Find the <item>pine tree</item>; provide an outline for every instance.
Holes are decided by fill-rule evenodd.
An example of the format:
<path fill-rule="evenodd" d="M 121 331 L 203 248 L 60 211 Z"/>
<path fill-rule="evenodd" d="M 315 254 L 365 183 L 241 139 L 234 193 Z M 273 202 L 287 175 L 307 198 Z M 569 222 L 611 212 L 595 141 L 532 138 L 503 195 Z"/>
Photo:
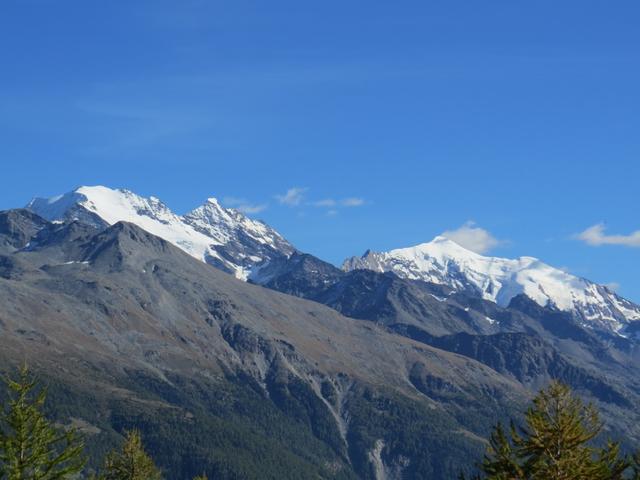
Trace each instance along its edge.
<path fill-rule="evenodd" d="M 487 478 L 499 480 L 508 479 L 522 479 L 527 478 L 524 470 L 511 442 L 510 442 L 502 425 L 499 422 L 490 438 L 488 451 L 483 464 L 483 470 L 488 476 Z M 511 424 L 511 431 L 515 431 L 515 426 Z"/>
<path fill-rule="evenodd" d="M 501 425 L 497 426 L 490 439 L 490 444 L 481 466 L 484 478 L 494 480 L 622 480 L 631 463 L 626 459 L 621 457 L 618 443 L 610 442 L 603 448 L 592 447 L 590 443 L 603 429 L 597 411 L 593 405 L 584 405 L 580 399 L 573 396 L 569 388 L 554 381 L 547 389 L 540 391 L 525 415 L 526 427 L 516 428 L 513 422 L 508 435 Z"/>
<path fill-rule="evenodd" d="M 101 480 L 161 480 L 162 476 L 160 471 L 154 463 L 152 459 L 145 451 L 142 442 L 140 431 L 134 430 L 126 433 L 125 441 L 120 451 L 113 451 L 108 455 L 105 463 L 104 474 L 98 478 Z"/>
<path fill-rule="evenodd" d="M 633 480 L 640 480 L 640 450 L 633 456 L 632 460 Z"/>
<path fill-rule="evenodd" d="M 26 365 L 20 371 L 18 380 L 6 380 L 9 393 L 9 402 L 0 415 L 0 479 L 13 480 L 58 480 L 71 478 L 83 470 L 86 460 L 83 456 L 83 443 L 74 430 L 61 431 L 53 427 L 43 414 L 43 408 L 46 398 L 46 389 L 36 392 L 37 384 L 32 378 Z"/>

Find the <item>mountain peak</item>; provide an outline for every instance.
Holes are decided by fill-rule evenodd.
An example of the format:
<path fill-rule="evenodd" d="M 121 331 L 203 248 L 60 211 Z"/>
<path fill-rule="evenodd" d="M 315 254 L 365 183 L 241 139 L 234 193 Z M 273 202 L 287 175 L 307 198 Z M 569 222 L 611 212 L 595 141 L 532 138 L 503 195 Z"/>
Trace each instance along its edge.
<path fill-rule="evenodd" d="M 587 325 L 621 334 L 628 323 L 640 319 L 640 307 L 619 297 L 604 287 L 550 266 L 533 257 L 522 257 L 515 259 L 483 256 L 461 246 L 444 236 L 437 236 L 432 241 L 411 247 L 397 249 L 386 252 L 370 252 L 362 257 L 351 257 L 343 263 L 343 270 L 367 269 L 382 272 L 390 271 L 403 278 L 441 284 L 494 302 L 505 307 L 516 295 L 524 294 L 542 306 L 553 306 L 561 310 L 572 312 Z"/>
<path fill-rule="evenodd" d="M 49 198 L 36 198 L 27 205 L 28 209 L 51 221 L 79 221 L 102 229 L 122 221 L 134 224 L 150 233 L 166 240 L 180 248 L 192 256 L 244 279 L 255 265 L 280 255 L 287 256 L 295 250 L 281 235 L 263 223 L 248 218 L 236 210 L 224 209 L 215 197 L 208 198 L 206 203 L 184 216 L 180 216 L 171 211 L 160 199 L 154 196 L 146 198 L 126 189 L 113 189 L 102 186 L 82 186 L 68 193 Z"/>
<path fill-rule="evenodd" d="M 0 248 L 5 245 L 18 249 L 26 246 L 31 238 L 32 238 L 41 230 L 47 226 L 48 222 L 36 214 L 26 209 L 15 209 L 17 210 L 0 211 Z"/>
<path fill-rule="evenodd" d="M 120 268 L 127 264 L 131 266 L 135 265 L 138 269 L 143 268 L 144 263 L 152 257 L 148 255 L 167 255 L 169 250 L 169 242 L 144 230 L 136 224 L 124 221 L 119 221 L 93 236 L 87 245 L 83 245 L 82 261 L 89 262 L 95 266 L 106 266 L 111 269 Z"/>

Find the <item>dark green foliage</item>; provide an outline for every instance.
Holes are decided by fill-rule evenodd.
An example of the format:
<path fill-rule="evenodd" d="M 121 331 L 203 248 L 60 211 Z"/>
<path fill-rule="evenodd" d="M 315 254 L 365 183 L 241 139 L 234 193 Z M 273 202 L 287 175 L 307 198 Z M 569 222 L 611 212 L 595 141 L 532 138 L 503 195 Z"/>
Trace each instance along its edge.
<path fill-rule="evenodd" d="M 134 430 L 127 433 L 123 446 L 119 451 L 112 451 L 107 457 L 105 461 L 104 472 L 99 476 L 99 480 L 161 480 L 162 476 L 151 457 L 147 454 L 143 446 L 140 431 Z"/>
<path fill-rule="evenodd" d="M 407 479 L 454 478 L 461 466 L 482 454 L 482 444 L 467 432 L 461 430 L 459 419 L 440 408 L 431 408 L 421 401 L 410 400 L 392 391 L 354 386 L 342 401 L 350 414 L 348 431 L 349 451 L 343 452 L 345 445 L 326 406 L 307 386 L 286 375 L 269 379 L 269 396 L 250 377 L 229 375 L 226 380 L 194 382 L 170 376 L 170 383 L 129 371 L 130 381 L 120 386 L 135 395 L 135 401 L 117 400 L 91 392 L 68 390 L 58 384 L 50 387 L 65 414 L 80 417 L 99 427 L 102 432 L 86 437 L 93 468 L 99 467 L 108 449 L 116 446 L 122 432 L 133 429 L 141 430 L 147 452 L 158 463 L 167 479 L 186 480 L 204 472 L 212 479 L 291 479 L 310 478 L 352 480 L 357 478 L 372 479 L 374 474 L 369 455 L 379 439 L 384 442 L 382 457 L 385 462 L 398 462 Z M 477 434 L 488 432 L 495 417 L 474 419 Z M 465 409 L 477 409 L 481 406 L 459 398 L 461 415 L 471 415 Z M 107 418 L 98 412 L 111 412 Z"/>
<path fill-rule="evenodd" d="M 365 389 L 361 391 L 356 391 L 349 401 L 351 416 L 349 434 L 350 455 L 354 466 L 362 478 L 371 479 L 375 477 L 368 453 L 373 450 L 378 442 L 383 442 L 384 447 L 381 454 L 383 460 L 391 460 L 403 469 L 403 478 L 421 479 L 442 478 L 455 478 L 461 466 L 467 459 L 480 454 L 482 450 L 480 444 L 467 436 L 452 417 L 438 407 L 431 408 L 420 402 L 413 402 L 390 391 Z"/>
<path fill-rule="evenodd" d="M 384 462 L 403 471 L 403 478 L 454 478 L 459 469 L 482 454 L 482 445 L 474 435 L 484 435 L 496 419 L 490 416 L 474 420 L 472 432 L 461 430 L 459 416 L 468 415 L 465 408 L 476 409 L 481 407 L 460 396 L 458 413 L 450 415 L 442 409 L 379 387 L 365 387 L 355 384 L 341 394 L 329 383 L 320 389 L 333 401 L 338 403 L 349 412 L 347 436 L 348 449 L 326 404 L 303 382 L 296 377 L 285 375 L 274 376 L 268 379 L 268 393 L 250 377 L 230 374 L 226 378 L 190 380 L 168 374 L 167 382 L 132 370 L 126 380 L 117 382 L 118 395 L 109 395 L 110 390 L 89 384 L 68 384 L 52 377 L 48 379 L 49 405 L 48 416 L 63 424 L 68 423 L 70 416 L 88 423 L 86 438 L 89 468 L 101 469 L 109 451 L 120 446 L 122 435 L 135 428 L 140 431 L 148 454 L 156 462 L 167 479 L 188 480 L 204 473 L 212 480 L 268 479 L 297 480 L 302 478 L 348 480 L 375 478 L 370 455 L 380 440 L 384 443 L 381 453 Z"/>
<path fill-rule="evenodd" d="M 336 406 L 337 400 L 337 393 L 333 385 L 330 380 L 324 380 L 321 384 L 321 394 L 325 400 L 331 404 L 331 405 Z"/>
<path fill-rule="evenodd" d="M 539 392 L 525 416 L 526 426 L 518 429 L 513 423 L 508 433 L 499 423 L 490 438 L 490 444 L 481 466 L 484 477 L 475 477 L 497 480 L 618 480 L 623 478 L 630 465 L 628 460 L 620 455 L 619 443 L 610 442 L 600 449 L 591 445 L 603 428 L 597 411 L 593 405 L 584 405 L 582 401 L 573 395 L 568 387 L 557 382 L 552 382 L 548 388 Z"/>
<path fill-rule="evenodd" d="M 17 380 L 7 380 L 9 399 L 0 419 L 0 478 L 10 480 L 55 480 L 71 478 L 83 470 L 85 463 L 83 455 L 83 443 L 74 430 L 62 431 L 53 427 L 42 412 L 47 394 L 44 389 L 37 391 L 36 385 L 27 368 L 23 366 Z"/>
<path fill-rule="evenodd" d="M 632 458 L 632 462 L 633 480 L 640 480 L 640 450 L 638 450 Z"/>
<path fill-rule="evenodd" d="M 327 407 L 307 384 L 298 378 L 287 374 L 281 378 L 274 375 L 269 381 L 268 387 L 272 399 L 282 412 L 293 417 L 312 431 L 315 437 L 329 445 L 337 455 L 344 457 L 347 453 L 335 421 Z"/>
<path fill-rule="evenodd" d="M 203 473 L 216 480 L 237 479 L 281 479 L 320 478 L 350 480 L 357 478 L 347 463 L 339 458 L 328 445 L 316 438 L 306 425 L 289 417 L 265 397 L 260 387 L 251 385 L 249 379 L 230 376 L 228 380 L 193 382 L 176 377 L 171 379 L 171 383 L 159 382 L 139 374 L 132 374 L 130 382 L 117 384 L 122 392 L 128 392 L 126 397 L 118 398 L 108 394 L 107 390 L 99 387 L 88 390 L 82 385 L 71 386 L 49 377 L 48 416 L 61 423 L 68 423 L 70 417 L 80 418 L 99 431 L 86 433 L 86 451 L 89 457 L 89 467 L 96 471 L 103 466 L 103 460 L 110 450 L 119 447 L 123 433 L 133 429 L 140 429 L 148 453 L 156 461 L 166 477 L 173 480 L 190 479 Z M 175 403 L 165 401 L 165 397 L 174 399 Z"/>
<path fill-rule="evenodd" d="M 110 423 L 118 431 L 139 428 L 143 434 L 149 453 L 156 459 L 168 478 L 189 479 L 204 472 L 215 480 L 234 479 L 278 479 L 323 478 L 356 479 L 346 460 L 336 455 L 332 448 L 315 436 L 306 421 L 284 412 L 264 395 L 260 387 L 252 384 L 250 378 L 229 376 L 228 380 L 211 383 L 185 382 L 179 378 L 170 378 L 175 388 L 165 392 L 169 384 L 157 385 L 158 399 L 178 397 L 181 408 L 167 408 L 149 411 L 129 405 L 113 408 Z M 137 375 L 135 384 L 149 388 L 147 379 Z M 315 422 L 314 414 L 309 414 L 309 422 Z"/>

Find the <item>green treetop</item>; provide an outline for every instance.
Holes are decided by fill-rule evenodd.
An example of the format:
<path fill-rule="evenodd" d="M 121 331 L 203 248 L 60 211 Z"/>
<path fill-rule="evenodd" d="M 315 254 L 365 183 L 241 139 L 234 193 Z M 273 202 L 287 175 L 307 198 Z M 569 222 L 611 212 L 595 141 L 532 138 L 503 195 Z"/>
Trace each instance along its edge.
<path fill-rule="evenodd" d="M 120 451 L 111 452 L 107 457 L 105 464 L 105 473 L 99 478 L 102 480 L 161 480 L 162 476 L 160 471 L 154 463 L 151 457 L 145 452 L 140 433 L 139 431 L 134 430 L 127 433 L 124 443 Z"/>
<path fill-rule="evenodd" d="M 55 480 L 72 478 L 84 469 L 85 459 L 82 454 L 84 445 L 73 429 L 65 431 L 54 428 L 42 413 L 46 397 L 46 390 L 36 391 L 36 383 L 32 378 L 27 368 L 23 366 L 17 380 L 6 379 L 9 395 L 8 402 L 0 414 L 0 480 Z"/>
<path fill-rule="evenodd" d="M 526 426 L 518 429 L 512 424 L 508 433 L 499 423 L 489 441 L 489 447 L 481 466 L 484 477 L 477 477 L 495 480 L 623 480 L 630 466 L 630 460 L 621 457 L 618 443 L 610 442 L 603 448 L 592 447 L 591 442 L 603 429 L 598 413 L 593 405 L 586 405 L 578 398 L 572 395 L 570 388 L 554 381 L 537 395 L 525 416 Z"/>

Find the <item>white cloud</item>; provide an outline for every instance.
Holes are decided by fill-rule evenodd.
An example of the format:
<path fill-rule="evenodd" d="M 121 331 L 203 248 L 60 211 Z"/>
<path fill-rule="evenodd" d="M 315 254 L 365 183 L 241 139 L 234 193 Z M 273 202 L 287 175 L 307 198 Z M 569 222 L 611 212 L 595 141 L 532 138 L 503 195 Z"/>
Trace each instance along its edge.
<path fill-rule="evenodd" d="M 325 199 L 313 202 L 312 205 L 316 207 L 334 207 L 337 203 L 334 199 L 328 198 L 329 199 Z"/>
<path fill-rule="evenodd" d="M 328 198 L 317 201 L 311 203 L 312 206 L 319 207 L 336 207 L 340 206 L 345 207 L 356 207 L 363 206 L 365 203 L 364 199 L 357 197 L 349 197 L 338 201 L 332 198 Z"/>
<path fill-rule="evenodd" d="M 575 238 L 584 242 L 591 246 L 614 245 L 621 245 L 631 247 L 640 247 L 640 229 L 628 235 L 607 235 L 605 232 L 606 228 L 604 224 L 600 223 L 590 227 L 575 236 Z"/>
<path fill-rule="evenodd" d="M 314 201 L 306 201 L 304 197 L 309 188 L 293 187 L 286 191 L 286 193 L 281 195 L 275 195 L 275 197 L 280 204 L 295 207 L 305 205 L 313 207 L 326 209 L 326 214 L 330 216 L 336 215 L 341 207 L 345 208 L 358 207 L 365 205 L 365 199 L 358 197 L 348 197 L 341 199 L 337 199 L 329 197 Z"/>
<path fill-rule="evenodd" d="M 304 196 L 304 194 L 307 190 L 306 188 L 295 187 L 288 189 L 284 195 L 276 195 L 275 197 L 280 204 L 291 206 L 297 206 L 301 204 Z"/>
<path fill-rule="evenodd" d="M 261 212 L 267 209 L 269 205 L 265 204 L 259 204 L 255 205 L 248 204 L 244 205 L 239 205 L 236 209 L 245 214 L 256 214 Z"/>
<path fill-rule="evenodd" d="M 504 242 L 494 237 L 491 233 L 484 229 L 476 226 L 474 222 L 468 221 L 457 229 L 443 232 L 444 236 L 465 248 L 480 254 L 483 254 L 504 243 Z"/>
<path fill-rule="evenodd" d="M 253 204 L 245 199 L 241 198 L 233 197 L 225 197 L 223 200 L 224 205 L 228 207 L 233 208 L 245 214 L 256 214 L 262 212 L 268 208 L 268 204 Z"/>
<path fill-rule="evenodd" d="M 617 282 L 610 282 L 603 285 L 613 292 L 614 292 L 618 291 L 620 287 L 620 284 Z"/>
<path fill-rule="evenodd" d="M 358 207 L 364 205 L 364 199 L 356 197 L 351 197 L 345 199 L 341 201 L 341 204 L 346 207 Z"/>

